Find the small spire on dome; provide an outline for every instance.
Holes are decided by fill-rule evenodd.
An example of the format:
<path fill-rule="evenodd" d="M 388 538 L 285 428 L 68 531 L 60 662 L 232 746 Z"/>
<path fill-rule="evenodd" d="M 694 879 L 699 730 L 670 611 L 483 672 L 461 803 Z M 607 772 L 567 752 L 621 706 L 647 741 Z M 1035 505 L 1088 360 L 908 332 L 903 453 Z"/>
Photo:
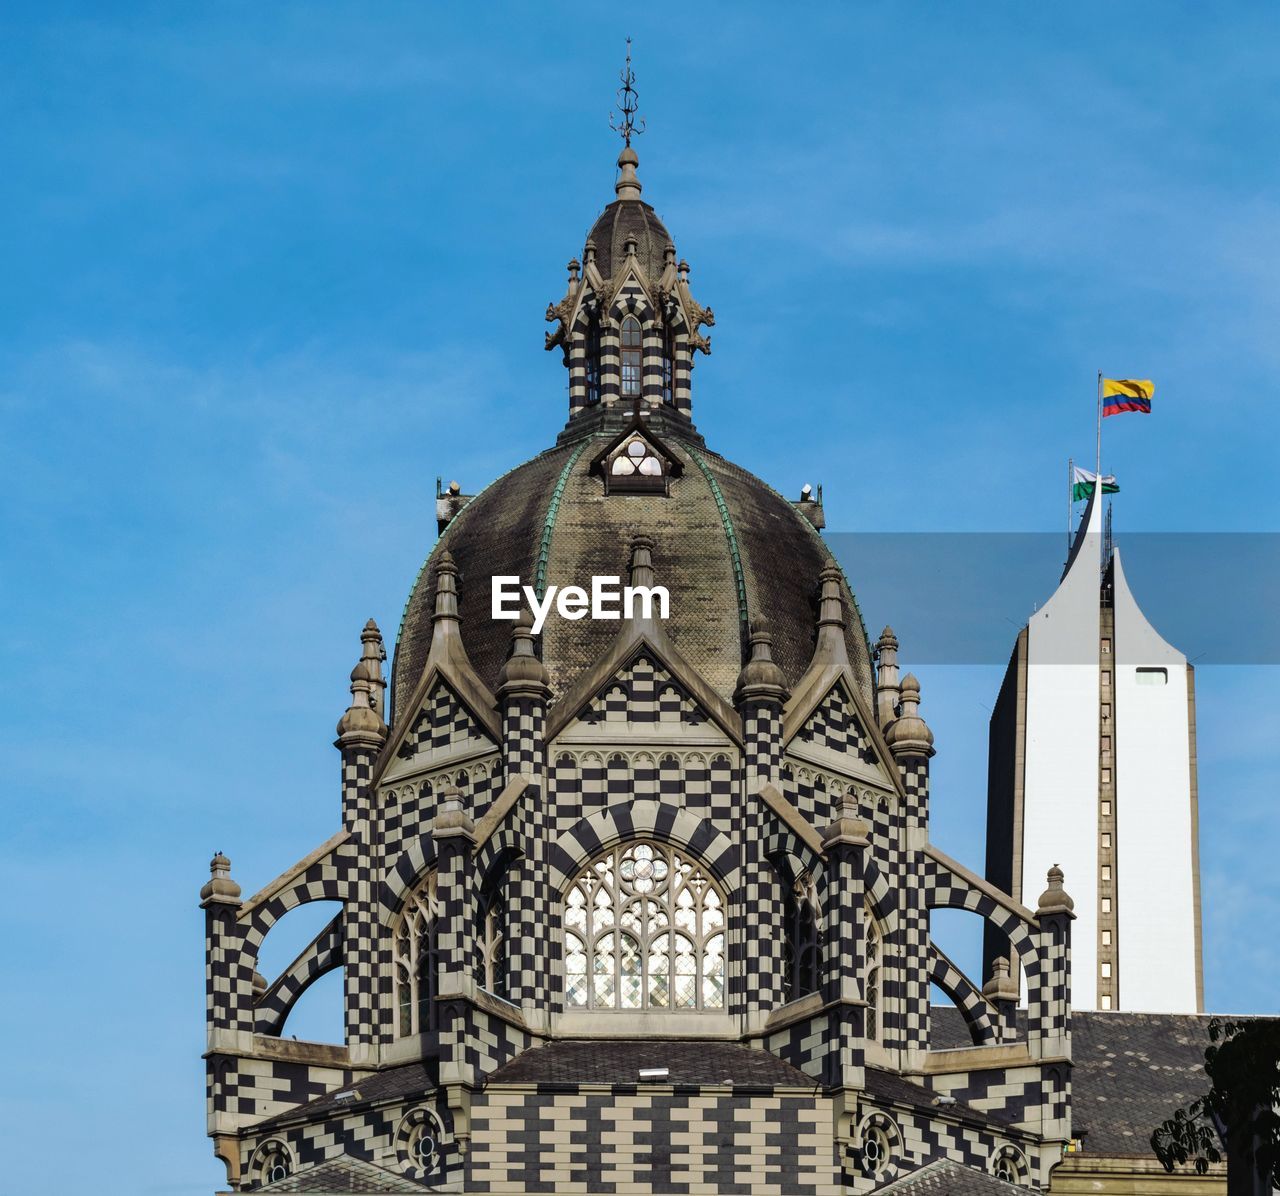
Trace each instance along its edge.
<path fill-rule="evenodd" d="M 610 127 L 622 137 L 626 148 L 630 148 L 632 135 L 641 135 L 645 129 L 645 122 L 643 117 L 636 121 L 638 105 L 638 93 L 634 87 L 635 75 L 631 65 L 631 39 L 628 35 L 626 42 L 627 49 L 624 67 L 620 73 L 620 79 L 623 85 L 618 91 L 617 120 L 614 113 L 610 113 Z"/>
<path fill-rule="evenodd" d="M 619 200 L 639 200 L 642 188 L 636 174 L 638 158 L 631 144 L 632 137 L 643 133 L 645 126 L 644 118 L 637 120 L 638 92 L 634 89 L 635 75 L 631 66 L 631 40 L 628 36 L 625 66 L 619 75 L 623 85 L 618 91 L 617 114 L 610 113 L 610 126 L 624 140 L 624 148 L 616 162 L 620 173 L 615 186 L 615 191 Z"/>
<path fill-rule="evenodd" d="M 633 587 L 652 587 L 655 582 L 652 562 L 653 538 L 647 535 L 641 534 L 634 537 L 631 542 L 631 557 L 629 569 L 629 584 Z"/>

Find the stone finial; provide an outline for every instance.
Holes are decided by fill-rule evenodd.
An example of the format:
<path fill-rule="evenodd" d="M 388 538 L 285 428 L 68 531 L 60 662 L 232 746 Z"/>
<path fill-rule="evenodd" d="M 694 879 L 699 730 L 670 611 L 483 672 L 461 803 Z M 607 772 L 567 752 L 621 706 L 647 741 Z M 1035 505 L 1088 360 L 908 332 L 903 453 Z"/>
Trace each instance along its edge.
<path fill-rule="evenodd" d="M 457 624 L 459 611 L 456 582 L 458 571 L 450 552 L 446 549 L 441 552 L 436 565 L 436 588 L 433 618 L 437 631 L 441 621 L 450 620 Z"/>
<path fill-rule="evenodd" d="M 849 662 L 846 639 L 846 619 L 842 585 L 843 575 L 839 567 L 829 563 L 819 574 L 820 590 L 817 635 L 811 668 L 815 665 L 826 666 L 847 666 Z"/>
<path fill-rule="evenodd" d="M 773 638 L 766 621 L 756 618 L 750 623 L 749 656 L 738 677 L 735 698 L 739 703 L 745 699 L 770 699 L 780 703 L 785 700 L 788 692 L 784 675 L 772 657 L 772 646 Z"/>
<path fill-rule="evenodd" d="M 351 702 L 337 724 L 337 746 L 344 749 L 351 747 L 364 747 L 376 750 L 386 740 L 387 728 L 380 710 L 386 683 L 381 674 L 381 661 L 386 657 L 381 636 L 373 620 L 369 620 L 362 632 L 362 656 L 352 671 L 350 684 Z"/>
<path fill-rule="evenodd" d="M 634 234 L 628 234 L 624 241 L 624 257 L 631 258 L 636 257 L 638 245 L 638 240 Z"/>
<path fill-rule="evenodd" d="M 891 627 L 886 626 L 880 636 L 876 646 L 877 663 L 876 710 L 878 720 L 882 729 L 898 716 L 898 704 L 901 690 L 898 661 L 899 642 Z"/>
<path fill-rule="evenodd" d="M 627 145 L 620 154 L 617 161 L 619 176 L 614 187 L 618 200 L 640 200 L 642 186 L 637 177 L 638 156 L 631 146 Z"/>
<path fill-rule="evenodd" d="M 218 904 L 240 905 L 241 887 L 230 877 L 230 859 L 218 851 L 210 860 L 210 878 L 200 890 L 201 905 Z"/>
<path fill-rule="evenodd" d="M 369 695 L 369 704 L 380 718 L 384 718 L 386 681 L 382 672 L 382 664 L 388 658 L 381 633 L 375 621 L 370 618 L 361 633 L 362 655 L 351 674 L 353 693 L 357 685 Z"/>
<path fill-rule="evenodd" d="M 534 649 L 533 616 L 528 607 L 522 607 L 512 631 L 512 650 L 499 675 L 499 693 L 505 695 L 516 691 L 525 692 L 533 689 L 545 694 L 548 684 L 548 675 L 542 662 L 537 656 Z"/>
<path fill-rule="evenodd" d="M 581 264 L 576 258 L 572 258 L 567 265 L 568 279 L 569 284 L 576 284 L 579 280 L 579 275 L 581 268 Z"/>
<path fill-rule="evenodd" d="M 260 972 L 255 969 L 253 973 L 251 983 L 253 996 L 256 1001 L 262 998 L 266 993 L 269 987 L 268 981 Z"/>
<path fill-rule="evenodd" d="M 593 239 L 589 239 L 585 242 L 584 249 L 584 265 L 590 265 L 595 262 L 597 254 L 597 248 Z"/>
<path fill-rule="evenodd" d="M 998 957 L 992 961 L 992 976 L 983 986 L 982 995 L 993 1002 L 1017 1002 L 1019 995 L 1019 987 L 1012 977 L 1009 961 L 1004 957 Z"/>
<path fill-rule="evenodd" d="M 1036 912 L 1038 916 L 1047 915 L 1067 914 L 1073 916 L 1074 902 L 1064 889 L 1064 873 L 1058 865 L 1054 864 L 1048 871 L 1047 876 L 1048 886 L 1039 899 Z"/>
<path fill-rule="evenodd" d="M 674 244 L 668 242 L 664 248 L 664 266 L 674 266 L 676 261 L 676 252 Z"/>
<path fill-rule="evenodd" d="M 901 714 L 885 729 L 885 738 L 895 755 L 923 754 L 930 757 L 934 755 L 933 734 L 918 712 L 920 701 L 920 685 L 914 674 L 908 674 L 901 682 Z"/>
<path fill-rule="evenodd" d="M 857 814 L 856 795 L 847 794 L 838 807 L 835 818 L 822 832 L 821 838 L 824 850 L 840 844 L 856 847 L 865 847 L 869 845 L 871 826 Z"/>
<path fill-rule="evenodd" d="M 462 796 L 459 790 L 450 783 L 440 790 L 435 816 L 432 823 L 432 835 L 435 840 L 457 836 L 472 837 L 474 832 L 474 825 L 465 808 Z"/>
<path fill-rule="evenodd" d="M 650 536 L 641 534 L 634 537 L 631 542 L 631 556 L 629 568 L 629 584 L 634 587 L 653 587 L 655 578 L 652 561 L 652 553 L 655 541 Z"/>

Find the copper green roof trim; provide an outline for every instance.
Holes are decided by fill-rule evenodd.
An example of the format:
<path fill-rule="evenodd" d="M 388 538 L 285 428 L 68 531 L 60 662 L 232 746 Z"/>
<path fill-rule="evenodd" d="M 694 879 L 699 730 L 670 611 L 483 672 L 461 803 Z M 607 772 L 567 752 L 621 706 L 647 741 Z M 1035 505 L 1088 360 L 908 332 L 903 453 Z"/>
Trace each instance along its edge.
<path fill-rule="evenodd" d="M 737 588 L 738 606 L 740 622 L 748 622 L 748 610 L 745 583 L 739 547 L 732 520 L 718 483 L 704 461 L 690 445 L 684 445 L 685 450 L 693 459 L 705 477 L 720 515 L 727 541 L 734 571 Z"/>
<path fill-rule="evenodd" d="M 539 601 L 545 596 L 546 572 L 552 538 L 562 496 L 572 470 L 585 449 L 592 443 L 595 436 L 585 440 L 575 449 L 562 469 L 552 495 L 544 521 L 536 567 L 534 585 Z"/>

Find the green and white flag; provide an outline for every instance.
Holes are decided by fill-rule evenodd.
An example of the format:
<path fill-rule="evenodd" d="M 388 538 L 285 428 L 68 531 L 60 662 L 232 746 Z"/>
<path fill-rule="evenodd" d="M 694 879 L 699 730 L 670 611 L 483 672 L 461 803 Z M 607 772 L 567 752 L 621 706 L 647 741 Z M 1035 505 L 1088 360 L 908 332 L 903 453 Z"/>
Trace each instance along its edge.
<path fill-rule="evenodd" d="M 1095 473 L 1073 466 L 1072 475 L 1072 502 L 1078 502 L 1088 498 L 1092 495 L 1098 478 Z M 1120 489 L 1113 475 L 1102 475 L 1102 494 L 1118 493 Z"/>

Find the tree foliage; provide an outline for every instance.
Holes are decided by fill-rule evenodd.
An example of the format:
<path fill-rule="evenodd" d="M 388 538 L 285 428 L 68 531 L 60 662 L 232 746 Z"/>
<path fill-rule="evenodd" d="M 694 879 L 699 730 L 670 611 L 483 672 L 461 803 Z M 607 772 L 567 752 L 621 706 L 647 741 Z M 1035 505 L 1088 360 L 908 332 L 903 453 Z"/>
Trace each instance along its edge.
<path fill-rule="evenodd" d="M 1205 1050 L 1205 1070 L 1212 1088 L 1161 1124 L 1151 1136 L 1151 1146 L 1167 1171 L 1192 1162 L 1198 1174 L 1205 1174 L 1211 1164 L 1227 1159 L 1229 1169 L 1252 1165 L 1258 1173 L 1279 1187 L 1280 1139 L 1280 1020 L 1259 1018 L 1240 1021 L 1214 1018 L 1209 1023 L 1210 1044 Z"/>

